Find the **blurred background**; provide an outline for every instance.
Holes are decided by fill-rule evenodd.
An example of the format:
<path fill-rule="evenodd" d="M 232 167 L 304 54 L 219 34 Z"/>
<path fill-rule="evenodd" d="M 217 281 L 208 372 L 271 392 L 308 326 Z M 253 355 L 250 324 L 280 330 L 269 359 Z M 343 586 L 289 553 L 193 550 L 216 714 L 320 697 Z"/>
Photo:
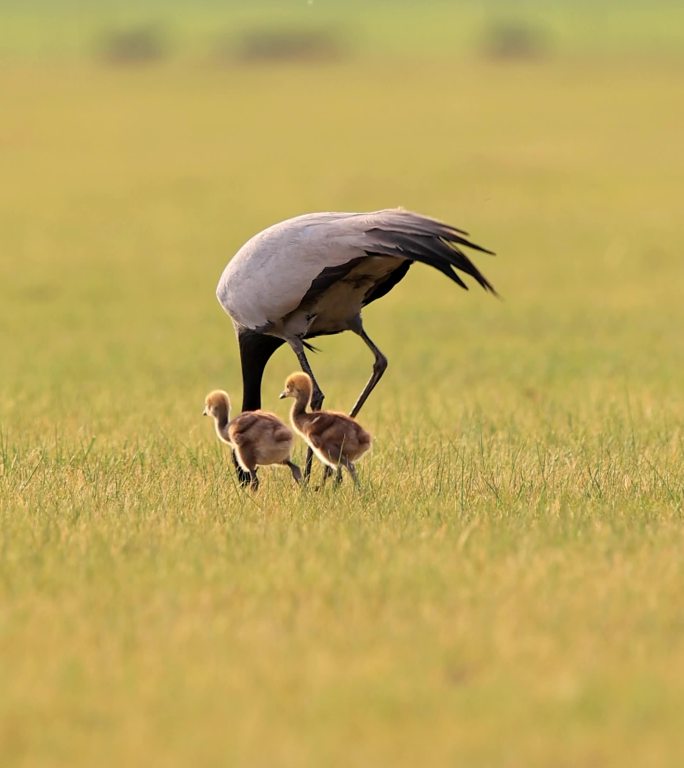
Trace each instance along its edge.
<path fill-rule="evenodd" d="M 401 346 L 406 366 L 429 358 L 438 371 L 460 371 L 460 383 L 511 380 L 523 392 L 553 380 L 582 392 L 595 383 L 599 401 L 608 387 L 636 376 L 657 390 L 671 383 L 682 352 L 674 337 L 681 319 L 681 226 L 684 34 L 684 5 L 673 0 L 439 1 L 267 0 L 161 0 L 78 2 L 74 0 L 3 0 L 0 27 L 1 158 L 0 213 L 0 324 L 5 339 L 2 414 L 22 421 L 22 403 L 40 397 L 80 422 L 110 418 L 106 428 L 129 430 L 127 407 L 153 391 L 162 376 L 190 398 L 220 380 L 235 388 L 237 369 L 231 327 L 213 299 L 215 283 L 228 258 L 255 232 L 280 219 L 315 209 L 363 210 L 402 205 L 461 226 L 500 256 L 477 260 L 506 301 L 495 303 L 476 291 L 465 297 L 428 270 L 413 270 L 409 281 L 379 308 L 370 307 L 370 327 L 389 354 Z M 333 340 L 338 354 L 323 361 L 335 396 L 352 398 L 342 381 L 356 382 L 367 359 L 348 339 Z M 446 326 L 460 330 L 437 356 L 421 340 L 440 336 Z M 278 353 L 269 385 L 276 389 L 292 361 Z M 399 397 L 400 380 L 389 375 L 384 398 Z M 102 392 L 118 406 L 93 407 Z M 435 403 L 449 400 L 437 377 Z"/>
<path fill-rule="evenodd" d="M 682 7 L 676 0 L 626 0 L 572 1 L 511 0 L 429 0 L 420 4 L 404 0 L 256 0 L 247 4 L 236 0 L 102 0 L 96 4 L 80 0 L 4 0 L 1 51 L 6 58 L 101 58 L 129 63 L 173 58 L 207 60 L 320 58 L 369 54 L 427 54 L 449 56 L 562 54 L 680 55 L 682 42 Z"/>

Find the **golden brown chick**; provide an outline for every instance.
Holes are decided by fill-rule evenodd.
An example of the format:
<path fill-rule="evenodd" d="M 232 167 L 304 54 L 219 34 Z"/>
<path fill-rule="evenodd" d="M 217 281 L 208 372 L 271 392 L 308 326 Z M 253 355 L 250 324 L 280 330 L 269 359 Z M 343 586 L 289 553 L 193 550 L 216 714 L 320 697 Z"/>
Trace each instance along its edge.
<path fill-rule="evenodd" d="M 250 475 L 250 487 L 255 490 L 259 487 L 256 472 L 257 466 L 280 464 L 289 467 L 296 482 L 301 483 L 301 473 L 299 468 L 291 459 L 294 437 L 292 430 L 274 414 L 261 410 L 243 412 L 231 421 L 230 416 L 231 405 L 228 394 L 220 389 L 209 393 L 205 400 L 204 415 L 210 415 L 214 418 L 216 431 L 218 438 L 231 446 L 239 466 Z"/>
<path fill-rule="evenodd" d="M 356 485 L 358 481 L 354 464 L 371 446 L 372 439 L 370 434 L 353 418 L 343 413 L 326 410 L 308 412 L 312 391 L 312 381 L 307 373 L 293 373 L 286 381 L 284 391 L 280 394 L 280 398 L 293 397 L 295 401 L 291 410 L 291 422 L 294 429 L 305 441 L 319 459 L 325 465 L 324 480 L 336 469 L 338 482 L 341 478 L 341 466 L 347 469 Z"/>

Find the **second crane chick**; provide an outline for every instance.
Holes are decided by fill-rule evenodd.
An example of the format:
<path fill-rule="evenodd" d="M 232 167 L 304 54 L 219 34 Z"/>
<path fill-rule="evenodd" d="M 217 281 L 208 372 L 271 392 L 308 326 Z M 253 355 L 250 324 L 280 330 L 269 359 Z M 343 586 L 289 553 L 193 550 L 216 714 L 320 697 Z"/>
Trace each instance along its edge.
<path fill-rule="evenodd" d="M 260 410 L 243 412 L 231 421 L 230 416 L 231 403 L 228 394 L 220 389 L 209 393 L 205 400 L 204 415 L 211 415 L 215 421 L 216 432 L 220 440 L 230 445 L 241 468 L 250 475 L 250 488 L 256 490 L 259 484 L 256 472 L 257 466 L 276 464 L 288 466 L 296 482 L 301 483 L 301 473 L 299 468 L 291 459 L 294 437 L 292 431 L 275 414 Z"/>
<path fill-rule="evenodd" d="M 343 413 L 325 410 L 307 412 L 312 394 L 312 379 L 305 373 L 293 373 L 286 381 L 284 391 L 280 394 L 280 398 L 293 397 L 295 401 L 291 410 L 291 420 L 293 428 L 305 441 L 325 466 L 324 482 L 333 470 L 337 470 L 337 481 L 341 480 L 341 467 L 345 467 L 358 487 L 358 482 L 354 462 L 369 450 L 372 440 L 371 435 L 353 418 Z"/>

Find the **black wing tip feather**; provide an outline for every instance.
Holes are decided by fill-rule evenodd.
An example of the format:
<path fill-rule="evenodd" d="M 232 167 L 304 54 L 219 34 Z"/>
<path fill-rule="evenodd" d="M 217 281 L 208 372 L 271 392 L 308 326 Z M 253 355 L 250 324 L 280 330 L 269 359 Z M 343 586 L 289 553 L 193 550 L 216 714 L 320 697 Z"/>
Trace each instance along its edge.
<path fill-rule="evenodd" d="M 489 281 L 478 269 L 463 251 L 451 241 L 445 241 L 445 245 L 457 256 L 463 261 L 458 264 L 452 264 L 452 268 L 461 270 L 473 277 L 484 290 L 499 298 L 499 295 L 494 287 Z M 495 255 L 493 252 L 471 243 L 458 243 L 489 255 Z"/>
<path fill-rule="evenodd" d="M 376 235 L 381 246 L 388 252 L 427 264 L 440 271 L 467 291 L 468 287 L 457 272 L 459 271 L 470 276 L 485 290 L 498 297 L 498 293 L 461 248 L 466 248 L 490 255 L 495 255 L 493 251 L 471 241 L 468 233 L 434 219 L 402 209 L 394 210 L 404 221 L 387 222 L 384 226 L 374 226 L 368 229 L 367 233 Z"/>
<path fill-rule="evenodd" d="M 476 273 L 469 271 L 465 273 L 473 277 L 478 284 L 487 292 L 492 294 L 495 298 L 501 298 L 500 296 L 492 284 L 478 271 Z M 442 270 L 447 275 L 462 288 L 467 291 L 469 290 L 469 286 L 464 282 L 456 272 L 456 267 L 451 266 L 449 272 Z"/>
<path fill-rule="evenodd" d="M 495 256 L 495 252 L 470 240 L 465 237 L 457 236 L 459 237 L 450 237 L 441 235 L 440 239 L 452 246 L 455 245 L 460 245 L 488 255 Z"/>

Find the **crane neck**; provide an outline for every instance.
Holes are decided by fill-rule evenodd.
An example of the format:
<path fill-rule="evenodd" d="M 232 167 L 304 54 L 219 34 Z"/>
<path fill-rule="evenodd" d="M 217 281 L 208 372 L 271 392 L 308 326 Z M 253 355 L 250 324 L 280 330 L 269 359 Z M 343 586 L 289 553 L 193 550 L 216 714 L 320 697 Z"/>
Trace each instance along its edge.
<path fill-rule="evenodd" d="M 281 339 L 244 328 L 240 328 L 237 332 L 241 363 L 243 387 L 243 394 L 242 411 L 256 410 L 261 408 L 261 391 L 263 375 L 266 364 L 274 352 L 285 342 Z"/>

